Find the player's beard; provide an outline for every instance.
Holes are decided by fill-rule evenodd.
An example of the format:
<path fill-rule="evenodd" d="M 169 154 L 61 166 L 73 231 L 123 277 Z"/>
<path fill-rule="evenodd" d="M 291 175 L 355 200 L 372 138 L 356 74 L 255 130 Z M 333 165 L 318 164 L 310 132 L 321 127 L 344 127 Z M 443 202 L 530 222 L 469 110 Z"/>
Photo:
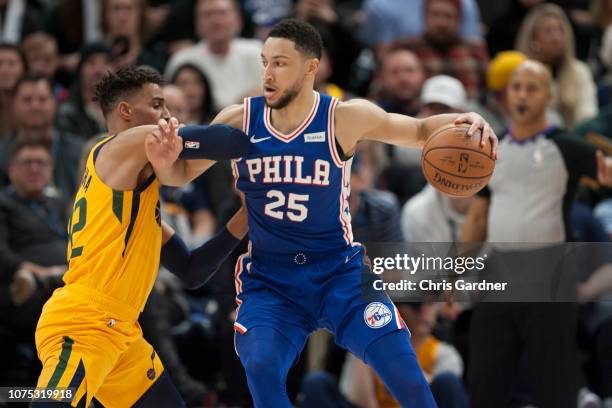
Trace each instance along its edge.
<path fill-rule="evenodd" d="M 289 105 L 297 96 L 301 90 L 303 85 L 303 81 L 296 81 L 296 83 L 289 89 L 283 92 L 279 99 L 274 103 L 270 103 L 267 99 L 264 98 L 265 102 L 267 106 L 273 109 L 282 109 Z"/>

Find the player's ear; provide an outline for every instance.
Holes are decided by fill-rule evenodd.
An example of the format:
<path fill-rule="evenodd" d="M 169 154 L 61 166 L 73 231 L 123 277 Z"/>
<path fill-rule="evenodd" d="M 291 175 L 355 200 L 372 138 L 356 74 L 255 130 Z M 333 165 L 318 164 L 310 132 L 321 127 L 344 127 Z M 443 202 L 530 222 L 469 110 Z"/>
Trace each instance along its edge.
<path fill-rule="evenodd" d="M 316 58 L 312 58 L 307 61 L 307 68 L 306 70 L 307 74 L 315 76 L 317 72 L 319 67 L 320 61 Z"/>
<path fill-rule="evenodd" d="M 124 101 L 123 101 L 119 103 L 117 108 L 118 114 L 121 118 L 127 121 L 131 120 L 133 112 L 133 110 L 130 104 Z"/>

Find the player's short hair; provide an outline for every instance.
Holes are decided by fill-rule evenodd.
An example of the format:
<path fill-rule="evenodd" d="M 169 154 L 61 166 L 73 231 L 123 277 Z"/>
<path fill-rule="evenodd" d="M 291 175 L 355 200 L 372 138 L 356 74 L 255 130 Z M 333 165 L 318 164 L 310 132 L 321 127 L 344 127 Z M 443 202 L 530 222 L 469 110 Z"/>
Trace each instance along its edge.
<path fill-rule="evenodd" d="M 294 42 L 296 49 L 302 53 L 312 57 L 320 59 L 322 54 L 323 42 L 320 34 L 311 24 L 294 19 L 285 19 L 275 25 L 267 37 L 282 38 L 287 39 Z"/>
<path fill-rule="evenodd" d="M 31 135 L 27 136 L 21 136 L 16 139 L 13 143 L 10 150 L 10 161 L 13 161 L 20 152 L 24 149 L 30 147 L 39 147 L 45 149 L 51 156 L 52 143 L 45 137 L 41 135 Z"/>
<path fill-rule="evenodd" d="M 105 117 L 113 111 L 122 98 L 124 98 L 137 91 L 141 90 L 144 85 L 149 84 L 156 84 L 163 87 L 164 81 L 161 75 L 156 71 L 150 68 L 131 66 L 119 69 L 117 72 L 107 72 L 96 86 L 95 100 L 99 102 L 100 106 Z"/>

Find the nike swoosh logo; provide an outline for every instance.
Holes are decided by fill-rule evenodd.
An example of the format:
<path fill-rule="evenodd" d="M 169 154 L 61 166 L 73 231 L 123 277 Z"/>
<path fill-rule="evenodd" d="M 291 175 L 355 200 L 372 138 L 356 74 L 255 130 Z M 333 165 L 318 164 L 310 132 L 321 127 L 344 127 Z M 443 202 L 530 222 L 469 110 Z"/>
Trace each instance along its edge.
<path fill-rule="evenodd" d="M 254 134 L 252 137 L 251 135 L 250 142 L 253 143 L 258 143 L 267 140 L 272 138 L 270 137 L 265 137 L 257 139 Z"/>

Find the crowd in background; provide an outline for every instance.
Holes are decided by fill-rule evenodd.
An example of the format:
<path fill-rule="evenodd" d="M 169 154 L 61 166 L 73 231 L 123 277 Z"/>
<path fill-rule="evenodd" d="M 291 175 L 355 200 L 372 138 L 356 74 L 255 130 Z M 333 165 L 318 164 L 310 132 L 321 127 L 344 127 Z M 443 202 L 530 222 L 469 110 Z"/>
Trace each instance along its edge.
<path fill-rule="evenodd" d="M 420 170 L 420 151 L 368 142 L 360 144 L 352 167 L 350 207 L 356 242 L 438 242 L 483 241 L 497 237 L 516 242 L 607 242 L 612 236 L 612 194 L 596 182 L 591 151 L 558 142 L 560 133 L 612 154 L 612 0 L 386 0 L 0 0 L 0 362 L 0 385 L 35 385 L 40 368 L 33 337 L 40 310 L 66 271 L 66 228 L 86 155 L 98 137 L 106 135 L 103 114 L 94 96 L 96 84 L 105 73 L 129 65 L 145 65 L 160 71 L 168 82 L 163 91 L 169 111 L 184 124 L 208 124 L 220 109 L 261 93 L 261 46 L 273 24 L 288 16 L 312 23 L 323 37 L 324 51 L 315 84 L 317 90 L 341 99 L 369 98 L 387 111 L 419 117 L 476 110 L 491 123 L 508 154 L 527 155 L 544 179 L 520 167 L 503 173 L 485 194 L 475 198 L 450 198 L 428 186 Z M 173 275 L 162 269 L 140 321 L 146 338 L 155 348 L 189 406 L 247 406 L 251 404 L 242 369 L 234 352 L 232 323 L 234 308 L 233 259 L 203 288 L 187 292 Z M 569 327 L 569 346 L 575 356 L 566 384 L 539 382 L 550 362 L 528 351 L 514 355 L 517 362 L 503 376 L 510 407 L 612 407 L 612 304 L 605 289 L 611 273 L 606 264 L 593 266 L 576 285 L 580 306 L 563 311 L 562 324 Z M 421 302 L 398 305 L 411 331 L 414 348 L 440 407 L 488 406 L 475 394 L 497 388 L 470 372 L 479 362 L 473 357 L 487 349 L 485 340 L 475 341 L 473 335 L 488 327 L 482 310 L 464 305 Z M 329 335 L 321 332 L 313 336 L 288 377 L 288 392 L 297 406 L 378 408 L 398 406 L 369 368 L 336 347 Z M 189 185 L 178 188 L 162 187 L 162 216 L 194 247 L 210 238 L 241 204 L 233 191 L 230 163 L 219 163 Z M 551 75 L 552 97 L 543 104 L 547 126 L 527 141 L 518 141 L 512 131 L 525 126 L 520 111 L 535 108 L 536 98 L 522 107 L 517 83 L 532 75 L 512 80 L 515 69 L 528 59 L 546 64 Z M 544 208 L 533 224 L 510 217 L 517 208 L 542 205 L 549 197 L 557 215 Z M 519 181 L 529 187 L 507 199 L 500 178 Z M 535 311 L 497 309 L 496 319 L 517 319 Z M 561 405 L 542 396 L 562 387 L 572 396 Z M 521 333 L 510 347 L 528 344 L 529 327 L 517 324 Z M 497 377 L 496 356 L 490 354 L 489 366 L 477 376 Z M 546 235 L 537 222 L 563 226 L 561 235 Z M 560 311 L 539 311 L 545 322 Z M 554 151 L 549 161 L 548 149 L 561 151 L 558 168 Z M 508 92 L 515 92 L 516 102 L 508 103 Z M 546 342 L 556 342 L 553 327 Z M 542 195 L 534 204 L 526 197 Z M 486 234 L 473 234 L 481 225 Z"/>

